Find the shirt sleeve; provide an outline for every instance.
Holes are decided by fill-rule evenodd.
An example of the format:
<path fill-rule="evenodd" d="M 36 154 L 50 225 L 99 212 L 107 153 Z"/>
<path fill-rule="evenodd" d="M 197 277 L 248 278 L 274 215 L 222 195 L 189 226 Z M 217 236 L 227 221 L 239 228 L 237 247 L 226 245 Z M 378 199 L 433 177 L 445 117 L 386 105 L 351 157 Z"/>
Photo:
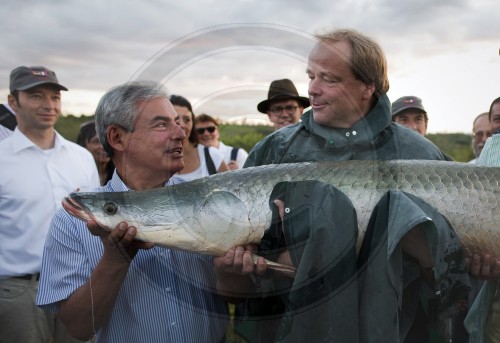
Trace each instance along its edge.
<path fill-rule="evenodd" d="M 240 169 L 241 168 L 242 168 L 245 163 L 248 156 L 248 154 L 243 148 L 239 148 L 238 151 L 236 158 L 237 163 Z"/>
<path fill-rule="evenodd" d="M 90 235 L 84 222 L 72 217 L 62 209 L 57 212 L 52 221 L 44 248 L 38 292 L 36 302 L 39 307 L 56 313 L 58 309 L 58 302 L 68 298 L 71 294 L 88 280 L 92 269 L 82 241 L 82 235 Z M 96 247 L 101 247 L 101 252 L 97 251 L 93 252 L 98 259 L 102 254 L 102 244 L 97 244 Z M 86 240 L 97 238 L 92 236 Z"/>

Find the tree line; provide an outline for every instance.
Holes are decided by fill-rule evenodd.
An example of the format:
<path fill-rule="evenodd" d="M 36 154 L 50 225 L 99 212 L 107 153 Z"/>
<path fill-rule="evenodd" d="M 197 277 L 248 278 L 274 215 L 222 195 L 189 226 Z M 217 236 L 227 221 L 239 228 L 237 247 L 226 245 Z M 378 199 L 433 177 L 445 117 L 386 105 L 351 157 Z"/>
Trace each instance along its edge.
<path fill-rule="evenodd" d="M 255 126 L 251 125 L 228 125 L 224 124 L 220 126 L 220 139 L 227 145 L 244 148 L 246 151 L 250 151 L 253 146 L 264 137 L 273 132 L 273 127 L 269 126 L 259 125 Z M 458 162 L 466 162 L 474 158 L 471 146 L 471 142 L 472 138 L 471 134 L 457 133 L 436 133 L 434 134 L 427 134 L 426 137 L 430 140 L 444 152 Z M 67 115 L 60 118 L 56 125 L 56 130 L 67 139 L 76 142 L 77 135 L 81 124 L 95 118 L 88 116 L 83 116 L 77 117 L 73 115 Z"/>

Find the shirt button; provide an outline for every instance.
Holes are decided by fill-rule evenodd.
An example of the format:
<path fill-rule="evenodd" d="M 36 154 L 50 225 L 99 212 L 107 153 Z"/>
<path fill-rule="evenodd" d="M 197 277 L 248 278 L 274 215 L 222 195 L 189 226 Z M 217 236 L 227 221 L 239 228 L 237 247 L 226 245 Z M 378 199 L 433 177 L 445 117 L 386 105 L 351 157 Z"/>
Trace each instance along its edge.
<path fill-rule="evenodd" d="M 349 137 L 350 135 L 350 133 L 348 132 L 346 132 L 346 137 Z"/>
<path fill-rule="evenodd" d="M 357 135 L 357 132 L 356 131 L 352 131 L 353 136 L 354 135 Z"/>
<path fill-rule="evenodd" d="M 170 287 L 166 287 L 165 289 L 168 293 L 169 291 L 170 293 L 171 289 Z"/>

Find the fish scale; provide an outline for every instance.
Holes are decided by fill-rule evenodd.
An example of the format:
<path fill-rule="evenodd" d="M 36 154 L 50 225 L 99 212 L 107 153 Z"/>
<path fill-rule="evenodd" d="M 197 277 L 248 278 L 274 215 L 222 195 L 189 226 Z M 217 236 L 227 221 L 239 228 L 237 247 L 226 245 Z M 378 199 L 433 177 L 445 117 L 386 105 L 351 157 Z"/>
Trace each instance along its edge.
<path fill-rule="evenodd" d="M 500 168 L 444 161 L 394 160 L 390 161 L 356 161 L 310 162 L 260 166 L 222 173 L 181 184 L 148 191 L 105 193 L 71 193 L 63 203 L 64 208 L 73 215 L 84 220 L 95 219 L 102 225 L 112 229 L 122 220 L 137 226 L 139 239 L 171 248 L 213 255 L 222 255 L 230 248 L 236 245 L 259 242 L 265 231 L 271 224 L 272 214 L 269 202 L 272 189 L 279 181 L 297 181 L 316 180 L 333 185 L 347 195 L 352 202 L 358 217 L 359 232 L 358 245 L 363 238 L 372 210 L 383 195 L 390 190 L 399 190 L 419 197 L 445 216 L 454 228 L 467 253 L 490 253 L 493 257 L 500 256 L 500 227 L 499 192 Z M 116 204 L 116 213 L 108 214 L 103 210 L 105 204 Z"/>

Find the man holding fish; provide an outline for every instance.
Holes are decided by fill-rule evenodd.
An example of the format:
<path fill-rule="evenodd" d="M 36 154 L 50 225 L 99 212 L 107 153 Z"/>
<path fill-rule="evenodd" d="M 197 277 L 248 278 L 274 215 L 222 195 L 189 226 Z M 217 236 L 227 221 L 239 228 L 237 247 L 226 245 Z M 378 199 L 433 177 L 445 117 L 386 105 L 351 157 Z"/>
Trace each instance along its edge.
<path fill-rule="evenodd" d="M 341 194 L 320 184 L 306 185 L 288 183 L 275 192 L 275 228 L 267 230 L 259 248 L 261 253 L 277 262 L 296 265 L 298 271 L 294 280 L 269 272 L 263 257 L 254 262 L 252 254 L 256 249 L 250 246 L 233 248 L 224 256 L 215 259 L 220 294 L 243 301 L 239 308 L 242 321 L 248 323 L 247 332 L 253 332 L 252 342 L 298 342 L 305 341 L 366 342 L 427 341 L 429 338 L 418 290 L 425 287 L 429 303 L 452 304 L 454 293 L 466 291 L 468 282 L 465 263 L 457 249 L 458 242 L 451 228 L 441 215 L 421 201 L 398 194 L 392 194 L 378 204 L 362 245 L 356 247 L 353 238 L 341 253 L 331 246 L 336 242 L 356 233 L 352 219 L 352 208 L 345 207 L 340 216 L 333 217 L 327 212 L 335 212 L 335 207 L 323 208 L 325 201 L 314 203 L 315 199 L 334 199 L 328 202 L 342 207 Z M 312 109 L 304 114 L 300 123 L 279 130 L 258 143 L 250 153 L 245 167 L 281 163 L 328 160 L 390 160 L 399 159 L 446 160 L 445 155 L 433 144 L 415 132 L 404 130 L 391 122 L 390 102 L 386 94 L 389 88 L 386 61 L 380 46 L 370 38 L 352 30 L 338 30 L 317 35 L 317 43 L 309 55 L 307 70 L 309 78 L 309 95 Z M 485 278 L 498 277 L 500 269 L 500 262 L 481 264 L 481 259 L 473 259 L 473 270 Z M 321 225 L 326 222 L 331 223 L 330 230 L 322 230 Z M 316 260 L 326 266 L 322 272 Z M 290 223 L 301 223 L 306 225 L 286 226 Z M 317 197 L 306 193 L 313 189 Z M 302 191 L 304 199 L 298 199 Z M 433 255 L 440 251 L 440 257 Z"/>
<path fill-rule="evenodd" d="M 87 218 L 87 224 L 62 210 L 55 215 L 45 247 L 37 304 L 43 308 L 57 312 L 71 334 L 79 339 L 87 339 L 96 334 L 97 342 L 197 342 L 201 337 L 207 342 L 220 342 L 224 337 L 227 324 L 227 304 L 215 291 L 212 257 L 154 247 L 149 243 L 141 243 L 135 240 L 137 229 L 122 222 L 112 231 L 100 227 L 92 217 Z M 96 126 L 100 140 L 116 166 L 114 176 L 107 185 L 100 188 L 98 192 L 143 191 L 165 186 L 172 175 L 184 168 L 182 141 L 186 136 L 178 123 L 179 119 L 165 92 L 156 84 L 136 82 L 114 87 L 104 95 L 96 110 Z"/>

